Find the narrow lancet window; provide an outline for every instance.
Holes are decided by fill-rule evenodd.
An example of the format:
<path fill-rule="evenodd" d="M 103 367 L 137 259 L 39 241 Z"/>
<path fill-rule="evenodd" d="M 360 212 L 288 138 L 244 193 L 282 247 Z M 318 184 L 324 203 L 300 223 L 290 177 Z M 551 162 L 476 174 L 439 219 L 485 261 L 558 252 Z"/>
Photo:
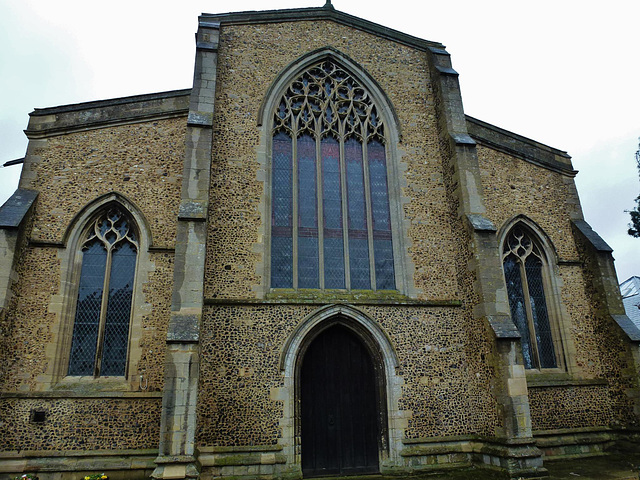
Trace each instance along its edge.
<path fill-rule="evenodd" d="M 291 83 L 275 109 L 272 148 L 271 273 L 270 284 L 272 288 L 319 289 L 358 289 L 395 290 L 395 278 L 388 185 L 384 125 L 369 94 L 347 71 L 328 59 L 306 70 Z"/>
<path fill-rule="evenodd" d="M 92 223 L 86 234 L 81 247 L 82 263 L 80 274 L 71 349 L 69 359 L 68 375 L 77 376 L 124 376 L 126 372 L 132 299 L 138 244 L 132 225 L 126 214 L 116 207 L 112 207 Z"/>
<path fill-rule="evenodd" d="M 532 369 L 541 369 L 554 368 L 558 366 L 556 353 L 553 340 L 545 291 L 544 271 L 547 267 L 543 252 L 526 229 L 516 225 L 507 236 L 503 251 L 503 265 L 512 319 L 516 325 L 521 335 L 521 341 L 525 368 Z"/>

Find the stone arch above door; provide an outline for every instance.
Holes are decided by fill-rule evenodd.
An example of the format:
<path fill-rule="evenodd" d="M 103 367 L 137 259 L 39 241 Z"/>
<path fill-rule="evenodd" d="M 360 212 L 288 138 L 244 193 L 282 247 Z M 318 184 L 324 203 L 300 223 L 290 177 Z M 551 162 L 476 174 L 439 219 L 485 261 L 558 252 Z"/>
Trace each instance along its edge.
<path fill-rule="evenodd" d="M 367 314 L 349 305 L 330 305 L 319 309 L 303 319 L 284 344 L 280 357 L 280 367 L 284 380 L 284 386 L 273 395 L 284 403 L 283 417 L 281 421 L 282 435 L 280 442 L 288 461 L 301 467 L 299 417 L 297 394 L 297 373 L 300 359 L 305 349 L 317 335 L 327 328 L 337 324 L 343 325 L 358 335 L 369 350 L 376 365 L 375 367 L 384 380 L 384 404 L 380 407 L 385 409 L 382 416 L 385 420 L 382 430 L 384 440 L 381 448 L 380 469 L 383 473 L 386 468 L 401 464 L 400 451 L 402 447 L 402 440 L 410 412 L 399 411 L 398 405 L 404 381 L 395 371 L 399 365 L 397 355 L 390 338 L 377 322 Z"/>

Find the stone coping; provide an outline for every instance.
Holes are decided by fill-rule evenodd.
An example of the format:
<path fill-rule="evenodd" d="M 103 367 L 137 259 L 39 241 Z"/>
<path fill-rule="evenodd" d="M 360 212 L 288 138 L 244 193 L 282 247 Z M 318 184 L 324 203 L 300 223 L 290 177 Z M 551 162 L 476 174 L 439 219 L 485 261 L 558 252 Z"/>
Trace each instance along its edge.
<path fill-rule="evenodd" d="M 531 163 L 568 176 L 574 177 L 578 172 L 573 169 L 570 156 L 564 151 L 546 145 L 467 115 L 465 115 L 467 127 L 469 134 L 477 143 L 522 159 Z"/>
<path fill-rule="evenodd" d="M 446 55 L 445 46 L 440 43 L 422 39 L 334 9 L 331 5 L 322 7 L 300 8 L 274 10 L 237 12 L 218 14 L 203 13 L 199 18 L 199 25 L 207 27 L 218 23 L 223 27 L 227 25 L 241 25 L 309 21 L 332 21 L 350 27 L 414 48 L 425 51 L 434 48 L 441 50 Z"/>
<path fill-rule="evenodd" d="M 37 191 L 18 188 L 12 195 L 0 208 L 0 228 L 11 229 L 17 229 L 20 225 L 38 195 Z"/>
<path fill-rule="evenodd" d="M 150 456 L 157 455 L 159 449 L 134 449 L 112 450 L 40 450 L 0 451 L 0 459 L 12 459 L 28 457 L 82 457 L 105 456 Z"/>
<path fill-rule="evenodd" d="M 46 108 L 36 109 L 29 114 L 30 118 L 28 126 L 25 133 L 29 139 L 44 138 L 73 132 L 90 130 L 110 126 L 135 123 L 187 116 L 189 100 L 191 89 L 185 89 L 166 92 L 148 94 Z"/>
<path fill-rule="evenodd" d="M 574 225 L 590 243 L 594 249 L 600 252 L 607 252 L 611 253 L 613 250 L 602 238 L 598 233 L 594 231 L 590 225 L 583 219 L 575 219 L 571 221 Z"/>

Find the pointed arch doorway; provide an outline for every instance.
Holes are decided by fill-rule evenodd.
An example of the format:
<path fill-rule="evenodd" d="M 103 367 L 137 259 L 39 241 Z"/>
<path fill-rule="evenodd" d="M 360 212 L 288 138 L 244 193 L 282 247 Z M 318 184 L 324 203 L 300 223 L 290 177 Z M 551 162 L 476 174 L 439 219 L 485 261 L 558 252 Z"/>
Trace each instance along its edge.
<path fill-rule="evenodd" d="M 379 472 L 379 454 L 381 446 L 379 442 L 386 419 L 384 406 L 384 375 L 374 346 L 353 329 L 335 319 L 313 337 L 302 351 L 299 373 L 299 388 L 302 468 L 304 477 L 313 477 L 329 475 L 349 475 Z"/>

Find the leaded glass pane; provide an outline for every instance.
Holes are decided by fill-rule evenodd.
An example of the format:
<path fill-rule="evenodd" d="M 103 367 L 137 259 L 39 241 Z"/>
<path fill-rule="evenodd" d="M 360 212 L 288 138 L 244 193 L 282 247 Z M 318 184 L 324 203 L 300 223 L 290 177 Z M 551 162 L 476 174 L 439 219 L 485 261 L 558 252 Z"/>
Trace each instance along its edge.
<path fill-rule="evenodd" d="M 137 251 L 136 237 L 125 214 L 115 207 L 111 207 L 87 229 L 85 242 L 82 248 L 82 263 L 79 281 L 76 311 L 68 371 L 68 375 L 97 375 L 101 376 L 124 375 L 126 367 L 129 327 Z M 101 362 L 96 363 L 97 355 L 101 355 Z M 109 276 L 105 275 L 109 267 Z"/>
<path fill-rule="evenodd" d="M 292 183 L 292 140 L 287 134 L 281 132 L 275 135 L 273 139 L 272 174 L 273 178 L 272 185 L 272 231 L 271 254 L 271 285 L 276 288 L 293 288 L 293 280 L 292 215 L 293 190 Z"/>
<path fill-rule="evenodd" d="M 552 337 L 543 285 L 542 272 L 542 263 L 540 259 L 531 255 L 526 259 L 525 266 L 530 299 L 539 358 L 541 368 L 555 368 L 557 365 L 555 352 Z"/>
<path fill-rule="evenodd" d="M 339 143 L 334 139 L 330 137 L 322 140 L 321 145 L 322 171 L 323 194 L 324 236 L 324 264 L 325 288 L 345 288 L 345 266 L 344 253 L 341 182 L 340 169 L 340 152 Z"/>
<path fill-rule="evenodd" d="M 352 138 L 344 143 L 347 185 L 348 225 L 349 250 L 351 285 L 352 289 L 371 289 L 370 275 L 369 252 L 363 170 L 362 145 L 356 140 Z"/>
<path fill-rule="evenodd" d="M 317 208 L 317 196 L 316 185 L 317 181 L 316 168 L 316 146 L 315 141 L 310 135 L 303 135 L 297 141 L 298 179 L 298 288 L 319 288 L 319 274 Z"/>
<path fill-rule="evenodd" d="M 95 239 L 89 244 L 85 246 L 82 256 L 82 262 L 73 332 L 73 337 L 69 361 L 68 375 L 93 375 L 94 371 L 97 343 L 99 328 L 102 298 L 107 257 L 107 252 L 101 241 Z"/>
<path fill-rule="evenodd" d="M 373 243 L 374 245 L 374 254 L 376 274 L 376 288 L 379 290 L 391 290 L 395 289 L 395 283 L 394 266 L 392 241 L 374 237 Z"/>
<path fill-rule="evenodd" d="M 121 242 L 112 250 L 111 269 L 109 284 L 109 295 L 106 315 L 101 370 L 101 376 L 121 376 L 125 375 L 131 306 L 136 259 L 136 249 L 130 242 Z"/>
<path fill-rule="evenodd" d="M 272 225 L 280 227 L 291 227 L 292 223 L 292 147 L 291 137 L 283 133 L 278 133 L 273 140 L 273 156 L 272 209 Z"/>
<path fill-rule="evenodd" d="M 271 288 L 291 288 L 295 276 L 297 288 L 327 288 L 372 289 L 370 268 L 375 267 L 376 289 L 395 289 L 395 281 L 384 140 L 385 126 L 369 94 L 350 73 L 331 60 L 324 60 L 307 69 L 290 83 L 273 112 L 273 134 L 271 272 Z M 298 211 L 296 230 L 291 220 L 293 209 Z M 363 160 L 363 146 L 365 142 L 371 151 Z M 292 178 L 292 162 L 297 167 Z M 297 181 L 298 191 L 290 191 Z M 365 185 L 365 178 L 371 178 L 370 185 Z"/>
<path fill-rule="evenodd" d="M 521 267 L 519 262 L 514 255 L 509 255 L 505 259 L 503 264 L 511 314 L 513 320 L 521 335 L 521 342 L 523 353 L 525 368 L 529 369 L 533 368 L 532 349 L 524 295 L 522 283 Z"/>
<path fill-rule="evenodd" d="M 395 281 L 392 243 L 391 238 L 391 226 L 385 151 L 385 147 L 377 139 L 368 143 L 368 157 L 372 215 L 373 223 L 374 254 L 376 279 L 376 289 L 395 289 Z"/>
<path fill-rule="evenodd" d="M 293 284 L 293 258 L 292 237 L 278 236 L 272 234 L 271 249 L 272 260 L 271 265 L 271 284 L 273 288 L 292 288 Z"/>

